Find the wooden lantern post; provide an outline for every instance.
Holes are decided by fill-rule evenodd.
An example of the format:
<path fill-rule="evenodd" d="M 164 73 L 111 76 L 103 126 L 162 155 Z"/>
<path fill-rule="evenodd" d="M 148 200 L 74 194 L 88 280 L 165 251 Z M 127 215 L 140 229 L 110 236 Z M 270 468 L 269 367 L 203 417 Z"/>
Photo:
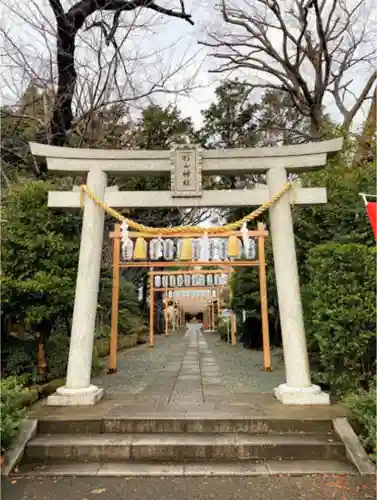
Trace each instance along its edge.
<path fill-rule="evenodd" d="M 271 363 L 270 342 L 269 333 L 268 310 L 267 287 L 266 267 L 265 258 L 265 238 L 262 236 L 258 238 L 258 247 L 259 273 L 260 291 L 261 309 L 262 327 L 263 347 L 264 367 L 265 371 L 272 371 Z M 264 230 L 264 223 L 258 223 L 258 229 L 262 231 Z"/>
<path fill-rule="evenodd" d="M 165 332 L 165 336 L 168 336 L 169 334 L 169 329 L 168 310 L 168 303 L 167 290 L 165 289 L 163 302 L 164 306 L 164 322 Z"/>
<path fill-rule="evenodd" d="M 149 314 L 149 347 L 153 347 L 154 345 L 154 289 L 153 276 L 151 273 L 149 276 L 149 296 L 150 300 L 149 301 L 150 305 Z"/>
<path fill-rule="evenodd" d="M 108 373 L 111 374 L 116 372 L 118 338 L 118 323 L 119 301 L 119 292 L 120 270 L 120 247 L 121 239 L 120 224 L 115 224 L 114 229 L 115 236 L 113 238 L 113 274 L 112 297 L 111 327 L 110 349 L 109 356 L 109 362 Z"/>

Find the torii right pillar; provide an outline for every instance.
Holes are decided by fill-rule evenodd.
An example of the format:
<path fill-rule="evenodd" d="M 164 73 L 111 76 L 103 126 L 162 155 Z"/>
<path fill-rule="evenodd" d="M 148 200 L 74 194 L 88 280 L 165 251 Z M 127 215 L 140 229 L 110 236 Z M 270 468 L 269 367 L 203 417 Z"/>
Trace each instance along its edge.
<path fill-rule="evenodd" d="M 274 389 L 275 397 L 284 404 L 304 405 L 323 404 L 330 404 L 329 395 L 321 390 L 319 386 L 312 384 L 311 380 L 300 288 L 297 260 L 295 247 L 294 232 L 291 208 L 291 196 L 295 195 L 288 192 L 279 199 L 270 209 L 270 224 L 278 299 L 282 336 L 286 377 L 286 383 L 280 385 Z M 267 170 L 267 182 L 269 193 L 271 197 L 279 191 L 288 181 L 287 170 L 283 167 L 278 166 Z"/>

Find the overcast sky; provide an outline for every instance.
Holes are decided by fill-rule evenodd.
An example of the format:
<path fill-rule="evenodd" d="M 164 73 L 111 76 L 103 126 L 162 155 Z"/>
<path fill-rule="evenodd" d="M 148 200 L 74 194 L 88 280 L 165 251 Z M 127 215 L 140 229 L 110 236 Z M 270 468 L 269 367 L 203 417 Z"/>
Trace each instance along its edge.
<path fill-rule="evenodd" d="M 180 19 L 171 19 L 148 12 L 144 14 L 137 14 L 136 22 L 140 23 L 149 20 L 153 29 L 135 31 L 124 43 L 122 50 L 128 71 L 133 74 L 133 86 L 144 88 L 146 82 L 152 82 L 160 77 L 162 72 L 175 73 L 176 68 L 180 66 L 185 67 L 168 80 L 167 87 L 171 89 L 195 75 L 195 88 L 188 97 L 160 94 L 153 98 L 161 103 L 176 102 L 185 116 L 191 116 L 198 127 L 201 123 L 201 109 L 206 108 L 214 98 L 214 87 L 226 76 L 209 74 L 209 69 L 216 66 L 216 60 L 208 56 L 207 49 L 197 44 L 198 40 L 205 40 L 209 28 L 220 26 L 222 21 L 214 6 L 215 2 L 200 0 L 185 0 L 186 10 L 191 12 L 195 27 Z M 5 102 L 11 102 L 18 98 L 30 75 L 48 74 L 49 69 L 49 53 L 54 53 L 55 41 L 53 37 L 54 20 L 47 0 L 30 0 L 26 2 L 16 2 L 12 0 L 0 0 L 0 10 L 1 26 L 6 35 L 2 49 L 2 59 L 1 86 Z M 78 57 L 85 72 L 90 65 L 92 71 L 96 63 L 92 52 L 86 48 L 98 37 L 98 32 L 93 29 L 82 35 L 78 45 Z M 368 75 L 359 71 L 353 75 L 353 84 L 356 91 L 362 87 Z M 259 75 L 247 73 L 235 75 L 255 82 Z M 175 4 L 179 10 L 179 0 L 162 0 L 161 5 L 170 7 Z M 121 15 L 125 24 L 134 19 L 135 13 L 125 13 Z M 328 109 L 334 119 L 340 118 L 335 107 L 330 105 Z M 127 29 L 120 29 L 116 39 L 121 42 Z M 104 49 L 104 57 L 111 58 L 112 47 Z M 62 0 L 66 10 L 73 0 Z M 139 55 L 129 62 L 130 53 Z M 280 39 L 272 37 L 272 43 L 278 44 Z M 357 0 L 347 0 L 348 4 Z"/>

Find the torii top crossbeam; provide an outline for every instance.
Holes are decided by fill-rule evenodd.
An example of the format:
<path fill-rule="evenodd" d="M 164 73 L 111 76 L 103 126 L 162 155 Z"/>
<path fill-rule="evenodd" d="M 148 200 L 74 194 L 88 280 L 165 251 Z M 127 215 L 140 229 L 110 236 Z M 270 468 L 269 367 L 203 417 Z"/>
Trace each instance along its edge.
<path fill-rule="evenodd" d="M 202 150 L 192 145 L 179 145 L 173 151 L 105 150 L 66 148 L 31 143 L 31 150 L 34 155 L 46 157 L 48 169 L 54 172 L 79 175 L 91 171 L 98 171 L 125 176 L 162 175 L 171 174 L 172 191 L 150 191 L 146 192 L 130 191 L 115 192 L 113 187 L 105 192 L 104 202 L 113 207 L 132 208 L 170 208 L 178 206 L 183 207 L 223 207 L 261 205 L 270 198 L 267 189 L 237 190 L 202 190 L 202 176 L 215 175 L 227 172 L 233 174 L 263 173 L 281 168 L 290 173 L 298 173 L 323 167 L 326 163 L 327 154 L 341 149 L 342 139 L 334 139 L 328 141 L 292 146 L 286 146 L 274 148 L 237 148 L 229 150 Z M 326 191 L 322 188 L 296 188 L 294 202 L 298 204 L 326 203 Z M 77 191 L 65 192 L 49 192 L 48 206 L 53 207 L 80 207 L 80 196 Z"/>

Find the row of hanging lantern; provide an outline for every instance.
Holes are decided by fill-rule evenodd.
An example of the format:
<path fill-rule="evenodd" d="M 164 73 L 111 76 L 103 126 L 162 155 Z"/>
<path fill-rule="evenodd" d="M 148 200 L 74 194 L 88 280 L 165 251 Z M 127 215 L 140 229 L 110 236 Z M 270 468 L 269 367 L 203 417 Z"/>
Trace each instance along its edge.
<path fill-rule="evenodd" d="M 157 288 L 180 287 L 201 286 L 220 286 L 225 285 L 228 281 L 228 274 L 200 274 L 196 275 L 186 274 L 180 275 L 154 275 L 154 287 Z"/>
<path fill-rule="evenodd" d="M 122 256 L 125 261 L 138 260 L 145 260 L 149 258 L 153 261 L 157 261 L 161 259 L 168 261 L 178 260 L 179 261 L 201 261 L 203 262 L 217 260 L 224 261 L 230 259 L 244 258 L 247 260 L 254 260 L 256 257 L 256 244 L 255 239 L 243 236 L 242 240 L 236 235 L 231 236 L 227 239 L 223 238 L 209 238 L 205 236 L 201 238 L 164 239 L 160 238 L 151 239 L 148 244 L 142 237 L 138 237 L 135 242 L 125 234 L 122 238 Z"/>
<path fill-rule="evenodd" d="M 175 300 L 184 299 L 182 298 L 189 299 L 197 299 L 216 298 L 217 295 L 215 290 L 211 289 L 213 290 L 182 290 L 171 292 L 173 291 L 168 291 L 168 298 L 174 298 Z"/>

